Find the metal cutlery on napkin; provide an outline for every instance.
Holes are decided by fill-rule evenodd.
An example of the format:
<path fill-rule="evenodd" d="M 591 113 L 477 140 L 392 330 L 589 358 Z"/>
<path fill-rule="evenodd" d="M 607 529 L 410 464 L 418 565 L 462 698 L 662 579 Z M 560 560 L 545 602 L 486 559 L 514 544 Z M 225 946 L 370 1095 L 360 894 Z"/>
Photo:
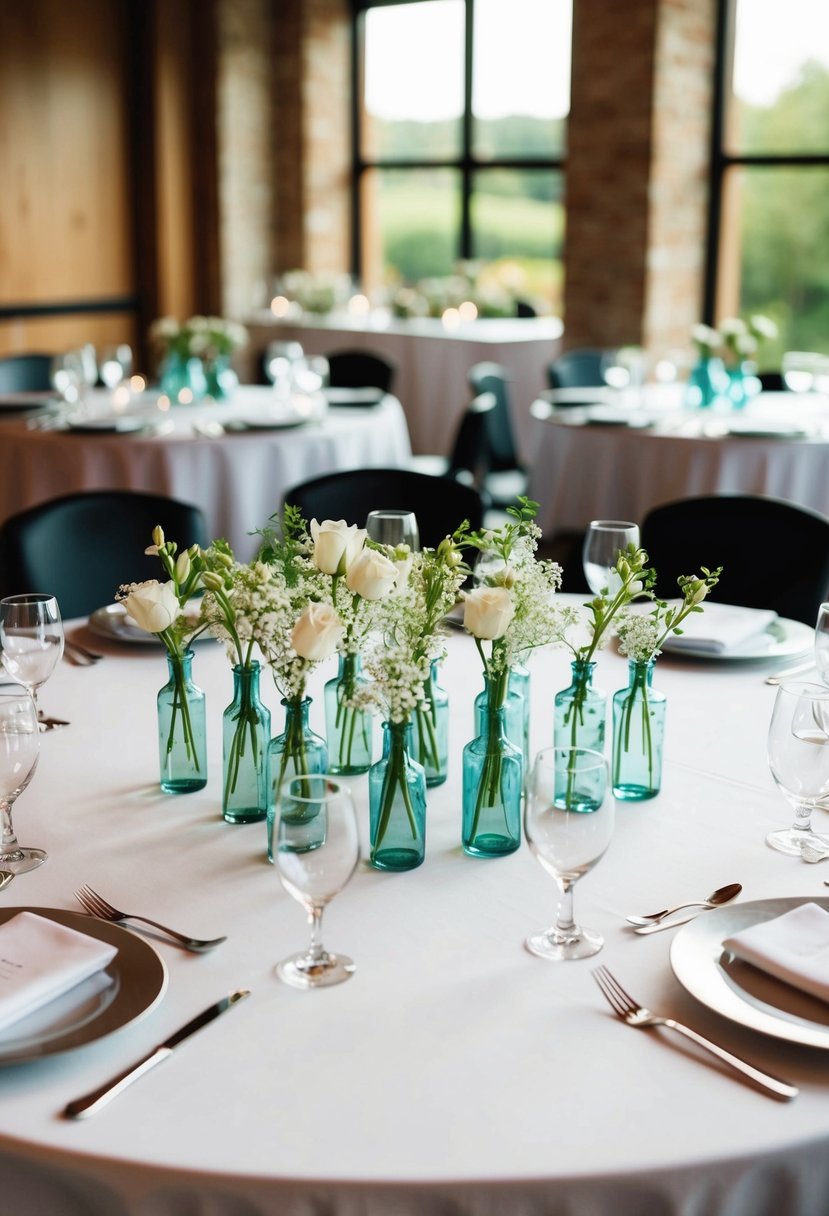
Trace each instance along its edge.
<path fill-rule="evenodd" d="M 130 1067 L 90 1093 L 68 1103 L 62 1113 L 64 1117 L 75 1119 L 89 1116 L 99 1110 L 134 1081 L 171 1055 L 174 1049 L 188 1037 L 211 1022 L 250 994 L 250 990 L 242 989 L 232 992 L 204 1010 Z"/>

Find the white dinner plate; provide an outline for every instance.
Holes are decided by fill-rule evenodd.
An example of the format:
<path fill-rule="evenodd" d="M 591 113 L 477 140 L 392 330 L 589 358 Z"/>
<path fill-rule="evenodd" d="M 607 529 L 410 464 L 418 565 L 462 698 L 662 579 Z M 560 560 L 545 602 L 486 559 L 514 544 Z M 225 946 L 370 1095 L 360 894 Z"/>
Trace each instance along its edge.
<path fill-rule="evenodd" d="M 80 433 L 129 434 L 147 429 L 150 424 L 147 419 L 127 416 L 108 416 L 95 418 L 70 417 L 67 421 L 67 426 L 69 430 Z"/>
<path fill-rule="evenodd" d="M 344 407 L 369 408 L 378 405 L 384 397 L 383 391 L 375 387 L 360 387 L 356 388 L 336 387 L 326 387 L 322 391 L 329 405 L 333 407 Z"/>
<path fill-rule="evenodd" d="M 814 629 L 803 622 L 777 617 L 765 631 L 726 651 L 714 652 L 703 647 L 698 648 L 685 641 L 682 646 L 672 646 L 670 637 L 663 645 L 663 651 L 672 656 L 706 659 L 712 661 L 737 661 L 789 659 L 812 652 L 814 645 Z"/>
<path fill-rule="evenodd" d="M 107 1035 L 146 1015 L 160 1000 L 167 986 L 168 974 L 164 961 L 150 944 L 121 926 L 82 914 L 58 909 L 34 907 L 12 907 L 0 909 L 0 925 L 21 911 L 29 911 L 117 947 L 118 952 L 104 972 L 90 977 L 66 994 L 10 1026 L 0 1036 L 0 1066 L 32 1060 L 83 1046 Z"/>
<path fill-rule="evenodd" d="M 44 408 L 58 405 L 61 399 L 53 394 L 43 392 L 21 391 L 13 393 L 0 394 L 0 410 L 18 411 Z"/>
<path fill-rule="evenodd" d="M 809 438 L 811 433 L 808 429 L 794 422 L 781 420 L 771 420 L 763 421 L 746 418 L 730 418 L 726 424 L 727 433 L 736 437 L 757 438 Z"/>
<path fill-rule="evenodd" d="M 773 899 L 736 904 L 701 914 L 678 932 L 671 946 L 670 962 L 677 979 L 688 992 L 708 1008 L 741 1025 L 790 1042 L 829 1050 L 829 1005 L 735 958 L 723 950 L 722 943 L 732 935 L 751 926 L 772 919 L 809 901 L 829 910 L 829 897 Z"/>
<path fill-rule="evenodd" d="M 126 611 L 121 603 L 114 602 L 95 610 L 90 616 L 88 622 L 89 628 L 100 636 L 120 642 L 156 645 L 162 645 L 156 634 L 150 633 L 140 628 L 127 615 Z M 198 602 L 186 605 L 185 614 L 195 623 L 199 613 Z M 203 633 L 195 641 L 210 639 L 212 635 Z"/>

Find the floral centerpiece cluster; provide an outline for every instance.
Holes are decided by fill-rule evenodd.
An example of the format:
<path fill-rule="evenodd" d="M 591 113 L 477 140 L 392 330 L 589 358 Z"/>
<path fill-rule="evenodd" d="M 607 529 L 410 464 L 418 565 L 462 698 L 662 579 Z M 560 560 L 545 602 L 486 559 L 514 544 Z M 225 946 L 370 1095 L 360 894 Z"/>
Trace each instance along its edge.
<path fill-rule="evenodd" d="M 692 403 L 708 407 L 719 399 L 739 408 L 747 400 L 746 375 L 754 373 L 757 357 L 763 343 L 774 340 L 778 335 L 778 327 L 772 319 L 762 314 L 752 314 L 747 321 L 739 317 L 725 317 L 716 328 L 703 324 L 694 325 L 690 334 L 697 353 L 697 362 L 692 369 L 689 385 Z M 755 388 L 759 392 L 758 381 Z"/>
<path fill-rule="evenodd" d="M 230 356 L 248 343 L 248 333 L 244 326 L 234 321 L 218 317 L 197 315 L 183 321 L 170 316 L 158 318 L 149 328 L 150 341 L 160 360 L 159 374 L 161 390 L 177 401 L 193 401 L 205 396 L 221 399 L 228 396 L 239 380 L 229 367 Z"/>
<path fill-rule="evenodd" d="M 390 289 L 389 300 L 393 314 L 400 317 L 442 317 L 447 309 L 469 308 L 470 318 L 516 317 L 518 300 L 527 298 L 526 275 L 514 262 L 489 266 L 476 261 L 459 261 L 451 275 L 427 277 L 414 283 L 400 283 Z"/>
<path fill-rule="evenodd" d="M 191 680 L 192 641 L 205 631 L 224 643 L 233 671 L 235 693 L 223 716 L 222 816 L 231 824 L 273 819 L 285 778 L 329 772 L 368 773 L 372 866 L 397 871 L 419 865 L 424 858 L 427 786 L 445 780 L 447 763 L 447 706 L 436 685 L 436 668 L 446 655 L 446 615 L 462 602 L 464 627 L 476 645 L 485 686 L 476 699 L 477 733 L 463 751 L 462 844 L 471 857 L 505 856 L 521 845 L 521 803 L 528 756 L 529 677 L 523 663 L 538 647 L 559 646 L 571 653 L 572 683 L 554 697 L 553 741 L 556 748 L 604 750 L 608 698 L 592 685 L 597 653 L 614 634 L 629 663 L 629 685 L 613 697 L 612 777 L 616 797 L 637 801 L 659 792 L 665 699 L 650 687 L 654 663 L 670 633 L 677 634 L 719 581 L 720 569 L 679 577 L 677 604 L 655 598 L 655 573 L 644 550 L 631 545 L 619 551 L 606 587 L 579 609 L 556 600 L 563 573 L 558 563 L 537 558 L 536 503 L 521 497 L 498 529 L 472 530 L 465 520 L 440 545 L 417 552 L 376 544 L 363 529 L 339 520 L 306 521 L 291 506 L 268 522 L 256 560 L 240 564 L 225 540 L 181 550 L 157 528 L 148 552 L 159 558 L 165 578 L 122 586 L 116 597 L 137 625 L 157 635 L 167 651 L 170 679 L 158 695 L 159 752 L 162 789 L 175 794 L 204 787 L 206 780 L 204 695 Z M 337 655 L 339 674 L 326 685 L 326 739 L 309 726 L 307 680 L 318 665 Z M 272 739 L 270 713 L 259 696 L 261 664 L 270 669 L 285 712 L 285 728 Z M 383 719 L 383 756 L 372 763 L 372 715 Z M 462 590 L 470 572 L 462 552 L 475 550 L 477 587 Z M 566 806 L 571 794 L 556 787 Z"/>

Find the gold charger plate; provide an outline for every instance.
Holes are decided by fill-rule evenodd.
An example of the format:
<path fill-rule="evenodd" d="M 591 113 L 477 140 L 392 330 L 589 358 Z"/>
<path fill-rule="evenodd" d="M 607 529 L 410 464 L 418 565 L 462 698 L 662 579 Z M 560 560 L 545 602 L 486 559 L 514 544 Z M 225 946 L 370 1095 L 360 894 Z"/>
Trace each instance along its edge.
<path fill-rule="evenodd" d="M 25 1062 L 81 1047 L 126 1026 L 149 1013 L 161 999 L 168 983 L 167 969 L 163 960 L 150 944 L 118 925 L 67 910 L 36 907 L 13 907 L 0 909 L 0 925 L 21 912 L 28 911 L 115 946 L 119 951 L 104 971 L 84 981 L 69 992 L 10 1026 L 0 1034 L 0 1066 Z"/>

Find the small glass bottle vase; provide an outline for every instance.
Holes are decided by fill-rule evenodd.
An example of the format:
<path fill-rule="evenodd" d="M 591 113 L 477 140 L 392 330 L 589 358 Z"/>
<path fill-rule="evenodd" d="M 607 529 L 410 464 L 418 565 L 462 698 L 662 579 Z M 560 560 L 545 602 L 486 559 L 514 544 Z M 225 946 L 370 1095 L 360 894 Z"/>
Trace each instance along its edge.
<path fill-rule="evenodd" d="M 651 687 L 655 660 L 641 662 L 629 661 L 629 683 L 627 687 L 616 692 L 613 697 L 612 783 L 614 796 L 619 800 L 638 801 L 654 797 L 660 791 L 666 707 L 666 696 Z"/>
<path fill-rule="evenodd" d="M 285 727 L 282 733 L 270 741 L 268 748 L 268 771 L 271 790 L 267 813 L 268 860 L 273 862 L 272 838 L 279 790 L 283 782 L 293 777 L 314 773 L 322 774 L 328 772 L 328 755 L 325 741 L 309 727 L 309 714 L 312 701 L 310 697 L 299 697 L 293 700 L 283 699 L 282 704 L 285 709 Z"/>
<path fill-rule="evenodd" d="M 412 722 L 384 722 L 383 727 L 383 757 L 369 770 L 370 840 L 370 864 L 376 869 L 396 871 L 410 870 L 422 864 L 425 853 L 426 784 L 424 768 L 412 758 Z"/>
<path fill-rule="evenodd" d="M 223 714 L 223 818 L 230 823 L 248 823 L 265 819 L 269 803 L 268 748 L 270 737 L 270 712 L 261 702 L 259 693 L 260 665 L 255 661 L 247 665 L 234 665 L 234 700 Z"/>
<path fill-rule="evenodd" d="M 424 769 L 427 787 L 438 786 L 446 781 L 448 770 L 448 733 L 449 703 L 448 692 L 438 683 L 439 665 L 437 661 L 431 664 L 430 676 L 424 687 L 425 701 L 413 713 L 413 754 Z"/>
<path fill-rule="evenodd" d="M 362 674 L 360 656 L 355 654 L 340 654 L 338 675 L 326 683 L 324 693 L 326 732 L 330 762 L 329 771 L 333 774 L 353 775 L 368 772 L 372 761 L 372 720 L 369 712 L 349 706 L 348 701 L 357 686 L 366 682 L 368 678 Z"/>
<path fill-rule="evenodd" d="M 505 705 L 492 702 L 490 683 L 484 693 L 475 700 L 478 713 L 478 736 L 463 748 L 462 841 L 464 851 L 472 857 L 496 857 L 510 854 L 519 848 L 521 839 L 521 802 L 523 775 L 523 759 L 521 750 L 508 738 Z"/>
<path fill-rule="evenodd" d="M 239 383 L 238 376 L 231 366 L 229 355 L 220 355 L 204 363 L 204 395 L 216 401 L 225 401 L 232 397 Z"/>
<path fill-rule="evenodd" d="M 554 747 L 588 749 L 604 753 L 607 710 L 607 693 L 593 687 L 594 662 L 575 660 L 571 663 L 572 681 L 570 685 L 556 694 L 554 701 Z"/>
<path fill-rule="evenodd" d="M 193 655 L 192 650 L 187 650 L 179 657 L 167 655 L 169 681 L 158 691 L 157 702 L 160 784 L 164 793 L 179 794 L 192 792 L 205 787 L 207 778 L 207 766 L 204 692 L 193 683 L 191 670 Z"/>
<path fill-rule="evenodd" d="M 723 363 L 719 358 L 701 356 L 694 365 L 691 370 L 686 388 L 685 397 L 686 405 L 691 408 L 709 408 L 714 405 L 727 381 L 727 377 Z"/>

